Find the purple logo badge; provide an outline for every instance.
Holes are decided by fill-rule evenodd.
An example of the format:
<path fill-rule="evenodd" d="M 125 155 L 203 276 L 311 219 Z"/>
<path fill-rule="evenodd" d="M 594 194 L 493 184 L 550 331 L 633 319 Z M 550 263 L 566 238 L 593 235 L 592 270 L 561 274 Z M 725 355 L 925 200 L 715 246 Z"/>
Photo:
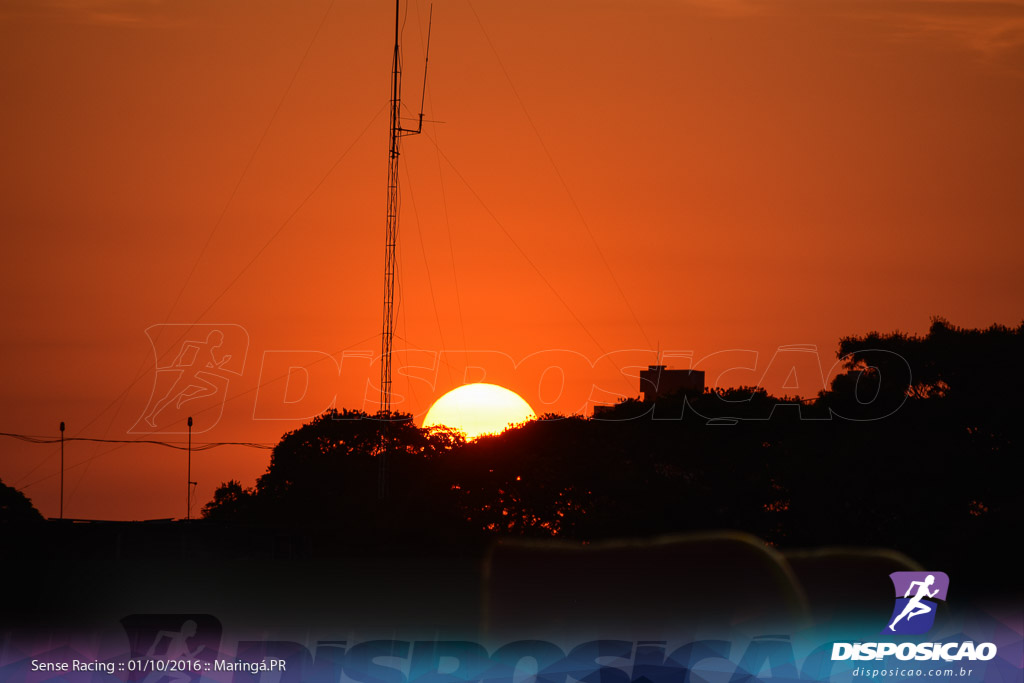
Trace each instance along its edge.
<path fill-rule="evenodd" d="M 890 577 L 894 585 L 895 595 L 895 605 L 887 627 L 882 634 L 896 634 L 913 635 L 926 633 L 933 625 L 936 614 L 937 601 L 945 601 L 949 583 L 949 578 L 945 573 L 936 571 L 922 572 L 907 572 L 891 572 Z"/>

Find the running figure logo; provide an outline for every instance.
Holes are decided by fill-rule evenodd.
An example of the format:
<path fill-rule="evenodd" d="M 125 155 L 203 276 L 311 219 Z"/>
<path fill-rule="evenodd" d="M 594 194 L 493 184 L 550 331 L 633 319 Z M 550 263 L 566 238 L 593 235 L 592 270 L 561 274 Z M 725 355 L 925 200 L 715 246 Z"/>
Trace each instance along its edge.
<path fill-rule="evenodd" d="M 179 433 L 185 431 L 182 427 L 190 414 L 202 413 L 201 418 L 197 418 L 197 433 L 209 430 L 219 421 L 227 395 L 227 389 L 232 376 L 242 376 L 249 341 L 247 332 L 238 325 L 219 325 L 155 325 L 145 330 L 154 351 L 156 370 L 152 392 L 143 413 L 129 431 L 133 433 Z"/>
<path fill-rule="evenodd" d="M 950 578 L 943 572 L 895 572 L 890 575 L 895 591 L 895 605 L 888 626 L 882 633 L 912 635 L 925 633 L 933 626 L 936 614 L 937 601 L 945 601 Z"/>
<path fill-rule="evenodd" d="M 200 672 L 221 656 L 218 652 L 222 634 L 222 626 L 217 618 L 207 614 L 135 614 L 124 617 L 121 621 L 130 645 L 130 658 L 134 660 L 174 662 L 187 661 L 199 665 L 199 669 L 189 667 L 166 670 L 144 664 L 140 667 L 129 671 L 127 679 L 128 683 L 183 683 L 204 680 Z"/>

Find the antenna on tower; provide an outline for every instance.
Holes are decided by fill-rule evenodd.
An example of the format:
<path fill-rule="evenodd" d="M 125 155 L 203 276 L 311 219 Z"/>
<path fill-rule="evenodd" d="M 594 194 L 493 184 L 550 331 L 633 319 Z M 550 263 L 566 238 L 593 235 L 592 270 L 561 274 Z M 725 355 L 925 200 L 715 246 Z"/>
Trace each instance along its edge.
<path fill-rule="evenodd" d="M 415 135 L 422 132 L 432 10 L 431 4 L 424 67 L 424 73 L 421 97 L 421 109 L 416 129 L 403 128 L 401 124 L 401 61 L 399 17 L 401 0 L 396 0 L 395 23 L 395 33 L 391 85 L 390 128 L 390 142 L 388 170 L 387 212 L 385 242 L 384 292 L 381 352 L 380 399 L 380 417 L 383 421 L 381 450 L 379 454 L 378 495 L 381 499 L 387 498 L 387 462 L 389 447 L 389 425 L 391 418 L 392 358 L 394 330 L 394 305 L 396 254 L 400 199 L 399 186 L 399 163 L 401 138 L 408 135 Z"/>

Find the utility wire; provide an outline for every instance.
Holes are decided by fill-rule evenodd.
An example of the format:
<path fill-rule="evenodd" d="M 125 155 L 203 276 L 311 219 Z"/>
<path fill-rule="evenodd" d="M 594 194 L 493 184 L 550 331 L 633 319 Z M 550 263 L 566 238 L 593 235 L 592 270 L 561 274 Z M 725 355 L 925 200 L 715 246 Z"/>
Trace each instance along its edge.
<path fill-rule="evenodd" d="M 192 329 L 239 280 L 278 236 L 322 185 L 370 128 L 387 106 L 386 101 L 375 114 L 367 125 L 337 159 L 313 188 L 262 246 L 251 259 L 196 318 L 196 322 L 191 324 L 171 346 L 175 347 L 189 334 Z M 125 389 L 81 429 L 84 431 L 119 401 L 125 398 L 129 391 L 155 366 L 155 362 L 147 365 L 144 370 L 138 373 Z"/>
<path fill-rule="evenodd" d="M 313 46 L 323 27 L 333 7 L 335 0 L 330 0 L 328 6 L 308 43 L 304 52 L 259 139 L 248 159 L 219 216 L 194 262 L 168 314 L 169 320 L 207 250 L 215 234 L 224 220 L 225 216 L 256 157 L 263 145 L 271 128 L 276 120 L 286 99 L 295 83 L 298 75 L 305 64 Z"/>
<path fill-rule="evenodd" d="M 132 440 L 82 437 L 65 437 L 63 442 L 89 442 L 94 443 L 156 445 L 179 450 L 188 450 L 187 442 L 176 442 L 147 439 Z M 192 442 L 192 451 L 203 451 L 225 446 L 237 446 L 269 450 L 274 448 L 275 444 L 271 444 L 248 442 L 216 442 L 200 443 Z M 60 437 L 39 436 L 0 432 L 0 436 L 12 438 L 34 444 L 52 444 L 61 442 Z"/>
<path fill-rule="evenodd" d="M 467 339 L 463 308 L 461 301 L 461 289 L 459 285 L 454 244 L 443 171 L 440 157 L 436 152 L 435 155 L 437 164 L 440 192 L 444 214 L 448 245 L 452 268 L 452 276 L 455 289 L 456 301 L 464 352 L 467 366 L 470 366 L 469 353 L 469 345 Z M 431 119 L 435 116 L 435 111 L 432 98 L 432 91 L 425 90 L 425 94 L 431 105 Z M 422 25 L 419 12 L 417 10 L 417 19 L 422 43 Z M 435 128 L 435 138 L 439 136 Z"/>
<path fill-rule="evenodd" d="M 309 41 L 304 52 L 261 135 L 251 153 L 239 177 L 229 195 L 216 221 L 208 233 L 205 241 L 194 261 L 165 318 L 164 325 L 170 320 L 181 299 L 226 215 L 276 119 L 299 74 L 306 62 L 313 46 L 323 27 L 336 1 L 330 0 L 328 6 Z M 128 392 L 148 370 L 147 362 L 148 354 L 142 359 L 134 381 L 105 408 L 84 426 L 81 431 L 86 429 L 117 403 L 118 406 L 108 425 L 107 432 L 116 419 Z M 159 338 L 163 330 L 162 326 L 157 332 L 154 345 Z"/>
<path fill-rule="evenodd" d="M 433 143 L 441 156 L 474 197 L 480 205 L 526 261 L 578 325 L 596 346 L 603 356 L 608 357 L 607 353 L 602 345 L 555 287 L 495 214 L 483 200 L 466 178 L 462 175 L 449 158 L 440 148 L 434 138 L 427 134 L 427 138 Z"/>
<path fill-rule="evenodd" d="M 509 85 L 511 90 L 557 177 L 570 200 L 593 246 L 597 252 L 611 280 L 630 313 L 636 325 L 648 346 L 651 347 L 651 342 L 619 282 L 573 194 L 528 111 L 514 84 L 491 39 L 473 6 L 472 0 L 467 0 L 468 5 Z"/>
<path fill-rule="evenodd" d="M 428 289 L 431 299 L 434 315 L 438 330 L 442 354 L 446 353 L 446 346 L 436 298 L 432 282 L 432 278 L 429 263 L 427 257 L 423 235 L 423 229 L 421 224 L 415 199 L 415 196 L 411 182 L 406 182 L 408 187 L 416 224 L 418 237 L 427 277 Z M 450 365 L 448 365 L 449 381 L 454 384 L 454 380 L 452 374 Z M 407 181 L 409 180 L 409 171 L 407 162 L 403 158 L 403 163 L 405 163 Z"/>
<path fill-rule="evenodd" d="M 68 466 L 65 471 L 89 464 L 100 457 L 113 452 L 133 443 L 146 443 L 142 441 L 129 441 L 117 442 L 106 440 L 108 442 L 113 442 L 119 444 L 112 448 L 94 455 L 78 463 Z M 281 381 L 289 375 L 285 374 L 271 379 L 257 386 L 238 393 L 225 399 L 223 404 L 256 391 L 275 382 Z M 216 447 L 223 445 L 249 446 L 254 448 L 271 449 L 274 445 L 258 444 L 250 444 L 246 442 L 220 442 Z M 335 354 L 342 354 L 356 346 L 372 340 L 377 335 L 372 335 L 368 337 L 336 351 Z M 51 474 L 24 485 L 15 484 L 15 488 L 22 490 L 53 477 L 56 474 Z M 51 437 L 39 437 L 6 433 L 0 433 L 0 436 L 6 436 L 23 440 L 36 439 L 46 439 Z M 322 362 L 331 356 L 324 356 L 301 367 L 308 368 Z M 194 413 L 194 416 L 215 408 L 221 408 L 221 403 L 216 406 L 210 406 Z M 22 477 L 20 481 L 25 479 L 41 465 L 37 464 L 29 473 Z M 65 438 L 65 441 L 76 440 L 91 440 L 78 437 Z M 49 461 L 50 455 L 45 461 Z M 58 438 L 54 443 L 60 440 Z"/>

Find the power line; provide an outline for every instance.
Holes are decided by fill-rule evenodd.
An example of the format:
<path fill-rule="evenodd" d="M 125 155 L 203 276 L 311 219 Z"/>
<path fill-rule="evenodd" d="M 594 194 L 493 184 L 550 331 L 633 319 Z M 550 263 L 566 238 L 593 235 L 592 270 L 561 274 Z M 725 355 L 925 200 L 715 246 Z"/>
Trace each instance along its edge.
<path fill-rule="evenodd" d="M 209 246 L 222 223 L 267 136 L 277 117 L 299 74 L 306 62 L 313 46 L 323 27 L 336 1 L 330 0 L 326 9 L 274 110 L 232 190 L 229 195 L 220 214 L 208 233 L 205 241 L 194 261 L 165 318 L 164 325 L 168 322 L 192 279 Z M 147 353 L 136 372 L 136 376 L 124 391 L 116 397 L 99 413 L 81 429 L 86 429 L 117 403 L 117 407 L 106 430 L 109 430 L 117 416 L 129 391 L 149 369 L 146 362 Z M 162 333 L 162 327 L 157 333 L 156 341 Z"/>
<path fill-rule="evenodd" d="M 609 276 L 648 346 L 651 347 L 651 342 L 609 263 L 581 209 L 527 109 L 498 53 L 496 48 L 472 4 L 472 0 L 467 0 L 468 5 L 510 87 L 511 90 L 548 160 L 574 208 L 593 246 L 597 252 Z"/>
<path fill-rule="evenodd" d="M 383 103 L 368 123 L 345 150 L 341 154 L 313 188 L 276 230 L 250 260 L 197 317 L 195 322 L 188 326 L 171 347 L 175 347 L 186 337 L 192 329 L 239 280 L 249 269 L 319 189 L 370 128 L 384 110 L 388 103 Z M 128 393 L 155 365 L 156 361 L 150 364 L 145 364 L 145 368 L 138 373 L 125 389 L 91 420 L 82 429 L 86 429 L 117 403 L 126 397 Z"/>
<path fill-rule="evenodd" d="M 470 192 L 495 224 L 508 239 L 577 324 L 596 346 L 603 356 L 608 357 L 608 353 L 603 346 L 556 288 L 518 242 L 468 181 L 459 171 L 447 155 L 441 150 L 434 138 L 427 134 L 427 138 L 432 142 L 439 153 L 460 180 Z M 618 365 L 612 364 L 619 370 Z"/>
<path fill-rule="evenodd" d="M 409 192 L 415 218 L 421 253 L 423 258 L 426 274 L 428 286 L 428 290 L 431 298 L 434 315 L 438 330 L 441 349 L 442 353 L 446 352 L 446 348 L 443 331 L 433 285 L 429 263 L 427 257 L 423 235 L 423 228 L 419 216 L 411 181 L 408 165 L 406 161 L 407 188 L 409 188 Z M 449 364 L 448 371 L 450 382 L 454 382 Z"/>
<path fill-rule="evenodd" d="M 435 154 L 437 164 L 440 193 L 444 214 L 448 245 L 452 268 L 452 274 L 461 334 L 465 353 L 467 367 L 469 363 L 469 345 L 467 339 L 463 308 L 461 301 L 461 289 L 459 285 L 453 237 L 443 171 L 440 156 Z M 432 92 L 424 91 L 424 95 L 431 101 L 431 116 L 435 116 L 435 108 L 433 102 Z M 435 127 L 434 138 L 439 136 Z M 420 32 L 422 41 L 422 26 L 420 22 Z M 419 11 L 416 16 L 419 22 Z"/>
<path fill-rule="evenodd" d="M 249 157 L 218 218 L 208 235 L 206 240 L 195 260 L 168 314 L 168 320 L 177 306 L 183 294 L 221 224 L 250 169 L 270 130 L 277 118 L 287 97 L 291 91 L 301 70 L 305 64 L 313 46 L 323 27 L 333 7 L 335 0 L 330 0 L 327 7 L 287 85 L 278 102 L 257 143 Z"/>
<path fill-rule="evenodd" d="M 112 447 L 65 468 L 70 470 L 84 465 L 88 465 L 97 459 L 131 444 L 145 442 L 134 440 L 126 440 L 117 444 Z M 19 490 L 23 490 L 49 479 L 56 475 L 50 474 L 24 485 L 20 483 L 55 455 L 55 451 L 42 460 L 17 482 L 13 485 Z M 224 403 L 231 401 L 256 391 L 268 385 L 286 378 L 288 374 L 280 375 L 254 387 L 238 393 L 225 399 Z M 43 443 L 50 437 L 34 436 L 5 433 L 0 433 L 0 436 L 6 436 L 34 443 Z M 335 352 L 335 354 L 341 354 L 348 350 L 372 340 L 376 335 L 372 335 Z M 301 367 L 308 368 L 321 362 L 332 356 L 325 356 Z M 245 446 L 247 443 L 218 442 L 218 445 L 236 445 Z M 205 408 L 194 414 L 199 414 L 222 406 L 218 405 Z M 180 442 L 167 442 L 172 444 L 172 448 L 181 449 Z M 256 448 L 274 448 L 270 445 L 262 445 L 256 444 Z"/>
<path fill-rule="evenodd" d="M 84 465 L 88 466 L 88 464 L 102 456 L 125 447 L 128 444 L 118 444 L 109 449 L 68 467 L 65 469 L 68 471 Z M 16 488 L 21 491 L 23 491 L 35 485 L 48 480 L 57 475 L 55 474 L 49 474 L 24 485 L 17 485 Z"/>
<path fill-rule="evenodd" d="M 133 440 L 83 437 L 65 437 L 62 441 L 67 442 L 77 441 L 82 442 L 130 445 L 130 444 L 149 445 L 156 445 L 179 450 L 188 450 L 187 442 L 177 442 L 148 439 L 137 439 Z M 276 444 L 272 444 L 249 442 L 209 442 L 200 444 L 192 443 L 192 451 L 202 451 L 227 446 L 236 446 L 269 450 L 273 449 Z M 19 440 L 33 444 L 53 444 L 62 442 L 61 437 L 53 437 L 0 432 L 0 436 Z"/>

